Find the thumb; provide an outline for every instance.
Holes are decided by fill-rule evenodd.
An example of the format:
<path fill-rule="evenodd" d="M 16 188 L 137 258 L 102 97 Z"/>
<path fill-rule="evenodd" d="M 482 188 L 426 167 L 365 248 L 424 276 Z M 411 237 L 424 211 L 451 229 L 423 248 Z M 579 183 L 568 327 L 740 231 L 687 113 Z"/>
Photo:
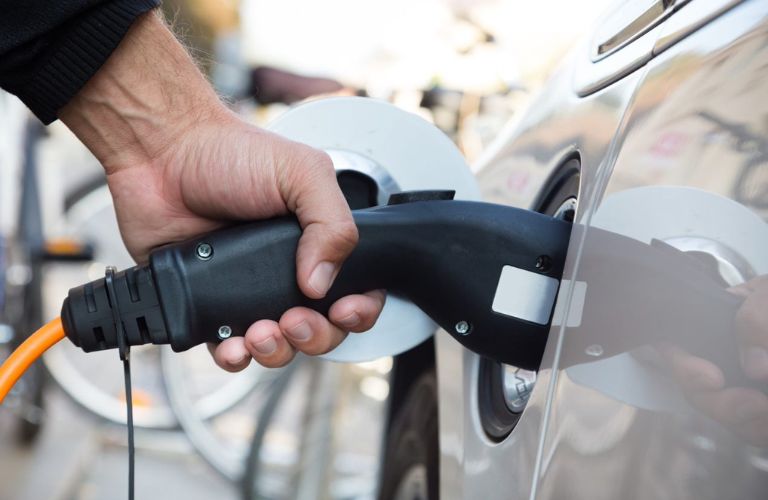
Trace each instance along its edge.
<path fill-rule="evenodd" d="M 303 146 L 297 149 L 300 154 L 289 163 L 281 174 L 281 193 L 289 210 L 295 213 L 303 230 L 297 249 L 297 282 L 304 295 L 315 299 L 324 297 L 341 268 L 343 262 L 357 244 L 358 233 L 349 208 L 337 182 L 333 165 L 328 155 L 321 151 Z"/>

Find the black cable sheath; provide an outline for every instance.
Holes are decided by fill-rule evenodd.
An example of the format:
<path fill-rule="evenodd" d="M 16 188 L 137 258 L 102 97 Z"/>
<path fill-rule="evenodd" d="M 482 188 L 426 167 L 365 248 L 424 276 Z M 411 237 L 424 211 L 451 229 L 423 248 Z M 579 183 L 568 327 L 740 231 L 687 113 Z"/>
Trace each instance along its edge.
<path fill-rule="evenodd" d="M 107 266 L 105 273 L 105 286 L 110 307 L 114 326 L 118 342 L 118 350 L 120 359 L 123 361 L 127 416 L 129 472 L 128 477 L 128 496 L 129 500 L 134 500 L 135 496 L 135 451 L 132 394 L 130 366 L 130 345 L 125 337 L 126 333 L 121 317 L 118 297 L 115 292 L 114 279 L 116 272 L 116 268 L 112 266 Z"/>
<path fill-rule="evenodd" d="M 134 430 L 133 415 L 132 392 L 130 365 L 130 359 L 124 359 L 123 361 L 125 388 L 127 415 L 128 445 L 128 465 L 129 469 L 128 480 L 128 496 L 129 500 L 134 500 L 135 496 L 135 453 Z"/>

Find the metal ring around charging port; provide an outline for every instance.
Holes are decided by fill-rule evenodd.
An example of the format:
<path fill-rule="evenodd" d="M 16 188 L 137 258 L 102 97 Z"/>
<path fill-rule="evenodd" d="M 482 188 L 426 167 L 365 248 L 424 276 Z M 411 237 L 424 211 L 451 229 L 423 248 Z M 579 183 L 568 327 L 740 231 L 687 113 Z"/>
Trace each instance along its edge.
<path fill-rule="evenodd" d="M 384 168 L 373 160 L 362 155 L 354 152 L 331 149 L 324 150 L 330 157 L 338 174 L 344 171 L 352 171 L 357 172 L 366 176 L 373 180 L 378 189 L 377 196 L 377 205 L 384 205 L 388 202 L 389 196 L 400 191 L 398 184 Z"/>

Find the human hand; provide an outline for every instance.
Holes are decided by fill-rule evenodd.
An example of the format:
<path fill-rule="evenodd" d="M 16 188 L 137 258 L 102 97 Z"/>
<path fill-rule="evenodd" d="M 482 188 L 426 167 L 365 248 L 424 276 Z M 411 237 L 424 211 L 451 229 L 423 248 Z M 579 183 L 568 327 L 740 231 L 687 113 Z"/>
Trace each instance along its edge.
<path fill-rule="evenodd" d="M 660 350 L 672 369 L 673 373 L 691 404 L 710 417 L 722 423 L 751 443 L 764 446 L 768 443 L 768 371 L 768 275 L 755 278 L 741 285 L 728 289 L 732 293 L 745 299 L 735 317 L 735 341 L 740 343 L 742 369 L 746 377 L 766 385 L 764 391 L 751 387 L 727 387 L 723 371 L 715 364 L 705 359 L 695 356 L 676 346 L 665 346 Z"/>
<path fill-rule="evenodd" d="M 170 242 L 183 240 L 238 220 L 262 219 L 295 212 L 303 231 L 297 250 L 297 283 L 304 294 L 313 299 L 324 297 L 345 259 L 357 243 L 357 230 L 336 180 L 333 166 L 327 154 L 247 124 L 225 108 L 182 48 L 158 17 L 151 13 L 139 19 L 107 62 L 59 115 L 105 166 L 121 232 L 128 250 L 138 262 L 145 261 L 152 248 Z M 214 359 L 222 368 L 232 371 L 242 370 L 253 359 L 270 368 L 289 363 L 297 350 L 312 355 L 328 352 L 343 340 L 348 331 L 360 332 L 371 328 L 383 307 L 385 296 L 381 290 L 342 298 L 331 307 L 327 318 L 308 308 L 292 308 L 277 321 L 259 320 L 241 337 L 227 339 L 213 350 Z"/>

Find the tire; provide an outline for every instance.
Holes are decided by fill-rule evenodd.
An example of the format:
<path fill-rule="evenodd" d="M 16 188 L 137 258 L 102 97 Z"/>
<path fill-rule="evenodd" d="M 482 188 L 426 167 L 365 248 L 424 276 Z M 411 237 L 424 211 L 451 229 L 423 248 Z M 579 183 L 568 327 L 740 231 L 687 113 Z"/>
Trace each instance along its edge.
<path fill-rule="evenodd" d="M 439 500 L 439 458 L 437 390 L 436 372 L 430 370 L 420 375 L 408 391 L 407 395 L 393 417 L 387 441 L 379 496 L 379 500 Z"/>
<path fill-rule="evenodd" d="M 20 405 L 16 433 L 16 442 L 21 445 L 26 446 L 33 444 L 42 430 L 45 419 L 45 407 L 44 392 L 47 380 L 47 374 L 42 361 L 38 360 L 29 367 L 18 383 L 20 390 Z M 42 293 L 42 268 L 39 259 L 28 256 L 27 260 L 31 274 L 29 282 L 24 287 L 20 300 L 17 305 L 22 311 L 21 315 L 11 323 L 16 336 L 10 344 L 11 350 L 15 350 L 29 335 L 43 324 L 42 305 L 41 301 Z"/>
<path fill-rule="evenodd" d="M 255 500 L 259 498 L 259 482 L 261 478 L 261 455 L 265 438 L 279 405 L 291 382 L 299 364 L 306 360 L 299 358 L 288 365 L 276 379 L 270 389 L 263 406 L 259 411 L 256 419 L 257 425 L 248 450 L 244 470 L 240 483 L 241 499 L 246 500 Z"/>
<path fill-rule="evenodd" d="M 44 421 L 43 417 L 45 413 L 44 402 L 43 396 L 45 387 L 46 373 L 44 368 L 40 362 L 36 362 L 30 368 L 24 376 L 27 384 L 31 387 L 29 396 L 29 401 L 26 403 L 31 410 L 28 414 L 18 420 L 18 425 L 17 442 L 23 446 L 29 446 L 33 444 L 41 432 Z"/>
<path fill-rule="evenodd" d="M 29 268 L 29 279 L 23 286 L 18 306 L 22 314 L 12 322 L 16 336 L 10 344 L 14 350 L 34 331 L 42 325 L 42 270 L 43 226 L 38 185 L 38 160 L 36 146 L 45 133 L 43 127 L 35 121 L 27 121 L 23 144 L 23 161 L 21 173 L 21 189 L 16 236 L 19 263 Z M 18 424 L 17 442 L 24 445 L 31 445 L 40 433 L 44 424 L 45 411 L 43 398 L 46 375 L 43 365 L 38 361 L 29 368 L 20 381 L 20 398 L 21 408 Z"/>
<path fill-rule="evenodd" d="M 38 360 L 27 369 L 12 391 L 14 411 L 12 412 L 15 416 L 14 433 L 15 442 L 23 446 L 28 446 L 34 443 L 41 431 L 45 421 L 44 392 L 47 379 L 47 374 L 42 362 Z M 33 262 L 21 265 L 30 267 L 30 281 L 24 285 L 22 290 L 13 290 L 12 297 L 8 297 L 9 304 L 0 304 L 0 311 L 14 333 L 8 344 L 2 347 L 2 360 L 22 344 L 29 334 L 41 326 L 42 320 L 39 297 L 40 287 L 39 276 L 40 266 Z M 9 316 L 9 310 L 16 311 Z"/>

